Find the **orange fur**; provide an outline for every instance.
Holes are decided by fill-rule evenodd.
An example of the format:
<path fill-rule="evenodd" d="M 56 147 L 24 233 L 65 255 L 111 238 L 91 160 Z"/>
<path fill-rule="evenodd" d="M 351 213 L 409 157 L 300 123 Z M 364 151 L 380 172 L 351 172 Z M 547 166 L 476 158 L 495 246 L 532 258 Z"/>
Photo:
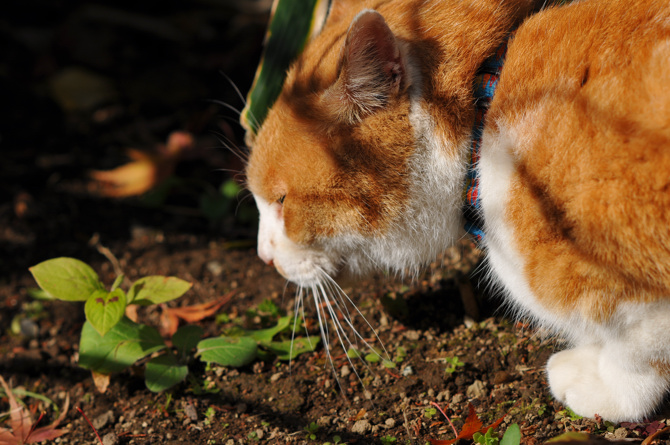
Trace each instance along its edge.
<path fill-rule="evenodd" d="M 287 195 L 283 208 L 288 237 L 297 243 L 309 244 L 321 238 L 349 232 L 382 233 L 387 226 L 406 206 L 407 185 L 404 173 L 415 143 L 409 121 L 409 100 L 403 91 L 405 84 L 372 113 L 360 113 L 345 111 L 351 107 L 331 87 L 339 88 L 337 79 L 347 75 L 342 59 L 348 28 L 355 15 L 366 8 L 376 9 L 382 14 L 399 41 L 413 56 L 429 62 L 421 65 L 422 74 L 428 81 L 424 87 L 426 105 L 439 123 L 437 131 L 446 137 L 466 141 L 472 116 L 471 79 L 479 65 L 499 43 L 508 29 L 525 16 L 533 3 L 529 0 L 512 0 L 503 7 L 494 2 L 469 1 L 465 2 L 435 2 L 431 8 L 422 7 L 423 1 L 377 1 L 336 2 L 322 33 L 310 43 L 288 73 L 284 89 L 270 112 L 254 143 L 247 172 L 249 187 L 253 192 L 271 202 Z"/>
<path fill-rule="evenodd" d="M 651 17 L 670 16 L 670 8 L 664 0 L 647 2 L 584 2 L 547 12 L 531 20 L 520 29 L 510 47 L 502 79 L 489 115 L 490 123 L 505 115 L 506 125 L 520 126 L 525 144 L 516 152 L 518 165 L 510 200 L 509 217 L 520 250 L 527 259 L 526 272 L 532 287 L 547 308 L 568 313 L 577 308 L 596 319 L 607 319 L 621 302 L 667 299 L 670 295 L 670 97 L 667 86 L 670 43 L 670 27 L 661 20 L 655 22 Z M 647 29 L 644 33 L 634 32 L 639 26 Z"/>
<path fill-rule="evenodd" d="M 574 347 L 554 354 L 547 364 L 547 376 L 554 396 L 585 417 L 597 414 L 610 421 L 639 420 L 651 414 L 670 388 L 670 54 L 670 4 L 665 0 L 585 0 L 537 12 L 533 0 L 337 0 L 322 32 L 310 42 L 289 72 L 282 92 L 256 137 L 247 169 L 248 183 L 260 209 L 259 256 L 300 287 L 311 289 L 317 300 L 337 288 L 332 279 L 380 265 L 398 270 L 421 266 L 463 234 L 462 197 L 474 115 L 473 80 L 481 64 L 518 24 L 485 124 L 477 170 L 490 271 L 518 312 L 566 337 Z"/>

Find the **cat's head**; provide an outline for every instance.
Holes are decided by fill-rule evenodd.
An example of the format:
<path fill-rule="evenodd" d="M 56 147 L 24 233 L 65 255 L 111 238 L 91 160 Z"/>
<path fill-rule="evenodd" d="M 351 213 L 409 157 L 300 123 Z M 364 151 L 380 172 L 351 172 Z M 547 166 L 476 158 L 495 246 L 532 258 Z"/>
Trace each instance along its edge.
<path fill-rule="evenodd" d="M 416 104 L 420 91 L 420 79 L 404 40 L 393 33 L 384 18 L 377 11 L 365 10 L 352 17 L 333 18 L 325 30 L 310 43 L 288 73 L 284 88 L 255 138 L 247 168 L 247 180 L 260 212 L 258 255 L 288 279 L 302 286 L 313 286 L 324 282 L 324 275 L 335 276 L 367 273 L 376 268 L 401 269 L 419 265 L 434 258 L 444 246 L 437 246 L 443 237 L 435 234 L 447 226 L 445 236 L 453 238 L 456 216 L 444 218 L 444 206 L 453 206 L 452 199 L 443 197 L 443 190 L 431 190 L 449 168 L 442 165 L 445 161 L 430 150 L 417 126 L 426 125 Z M 449 184 L 441 184 L 440 189 L 449 189 Z"/>

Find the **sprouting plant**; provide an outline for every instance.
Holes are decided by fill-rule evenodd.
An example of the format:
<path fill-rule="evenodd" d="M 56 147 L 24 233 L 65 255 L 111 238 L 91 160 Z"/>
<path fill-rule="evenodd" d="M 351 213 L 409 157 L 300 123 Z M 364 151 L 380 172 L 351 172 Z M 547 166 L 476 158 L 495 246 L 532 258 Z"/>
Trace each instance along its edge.
<path fill-rule="evenodd" d="M 478 432 L 473 434 L 473 441 L 480 445 L 519 445 L 521 438 L 520 428 L 519 428 L 518 424 L 512 424 L 506 431 L 501 440 L 492 428 L 488 429 L 484 435 Z"/>
<path fill-rule="evenodd" d="M 147 357 L 152 356 L 146 363 L 145 378 L 147 388 L 155 392 L 163 391 L 183 381 L 189 374 L 188 364 L 196 357 L 205 362 L 237 367 L 246 365 L 258 358 L 264 359 L 275 355 L 282 360 L 289 360 L 304 352 L 313 351 L 319 343 L 319 338 L 292 337 L 288 335 L 279 336 L 293 331 L 293 316 L 279 317 L 275 325 L 265 329 L 247 330 L 239 328 L 229 335 L 200 340 L 204 332 L 199 326 L 191 325 L 182 326 L 171 335 L 171 349 L 166 343 L 157 329 L 131 320 L 124 315 L 126 307 L 131 304 L 144 306 L 164 303 L 180 297 L 191 287 L 190 283 L 175 277 L 151 276 L 140 278 L 125 291 L 120 288 L 124 275 L 118 276 L 109 290 L 105 288 L 95 271 L 85 263 L 77 259 L 63 257 L 45 261 L 29 269 L 41 289 L 43 298 L 85 302 L 84 310 L 87 320 L 80 331 L 79 366 L 92 371 L 99 389 L 104 390 L 111 374 L 119 372 Z M 264 304 L 262 310 L 277 315 L 276 306 L 269 302 Z M 204 391 L 218 391 L 218 388 L 205 388 L 194 385 Z M 187 319 L 192 311 L 181 315 Z"/>
<path fill-rule="evenodd" d="M 456 356 L 452 357 L 451 357 L 444 359 L 444 360 L 447 365 L 445 369 L 445 373 L 450 374 L 454 373 L 459 367 L 463 367 L 465 364 Z"/>
<path fill-rule="evenodd" d="M 334 437 L 333 435 L 333 441 L 331 442 L 325 442 L 321 445 L 348 445 L 344 442 L 342 442 L 342 440 L 340 436 L 339 435 L 335 435 Z"/>
<path fill-rule="evenodd" d="M 477 415 L 473 404 L 468 405 L 469 414 L 460 432 L 455 429 L 449 418 L 435 402 L 430 403 L 441 411 L 451 426 L 456 437 L 453 439 L 448 440 L 428 439 L 432 445 L 451 445 L 461 439 L 471 439 L 480 445 L 519 445 L 521 440 L 520 427 L 516 424 L 511 425 L 505 433 L 500 441 L 494 431 L 502 422 L 505 416 L 501 417 L 488 426 L 484 427 L 482 420 Z"/>
<path fill-rule="evenodd" d="M 305 427 L 304 430 L 307 434 L 307 438 L 311 440 L 316 440 L 317 437 L 316 434 L 318 432 L 319 426 L 316 422 L 310 422 L 310 424 Z"/>
<path fill-rule="evenodd" d="M 397 441 L 397 439 L 395 437 L 391 436 L 384 436 L 380 438 L 382 445 L 392 445 L 396 443 Z"/>
<path fill-rule="evenodd" d="M 204 414 L 205 418 L 204 423 L 207 425 L 211 424 L 211 423 L 215 416 L 216 412 L 215 408 L 211 406 L 209 407 L 208 407 Z"/>
<path fill-rule="evenodd" d="M 163 303 L 178 298 L 191 288 L 191 283 L 175 277 L 151 276 L 140 278 L 125 291 L 120 286 L 124 279 L 123 275 L 118 276 L 108 291 L 94 270 L 84 262 L 73 258 L 62 257 L 45 261 L 29 269 L 42 290 L 48 297 L 66 301 L 85 301 L 84 310 L 87 320 L 82 329 L 80 339 L 79 366 L 104 376 L 122 370 L 143 358 L 155 353 L 159 353 L 146 363 L 145 379 L 148 389 L 158 392 L 168 388 L 183 380 L 189 372 L 185 360 L 202 335 L 202 329 L 196 326 L 184 326 L 171 337 L 176 351 L 171 352 L 156 329 L 133 321 L 124 315 L 126 307 L 131 304 L 143 306 Z"/>
<path fill-rule="evenodd" d="M 426 407 L 424 411 L 424 417 L 425 417 L 429 419 L 433 417 L 437 414 L 437 409 L 433 407 Z"/>

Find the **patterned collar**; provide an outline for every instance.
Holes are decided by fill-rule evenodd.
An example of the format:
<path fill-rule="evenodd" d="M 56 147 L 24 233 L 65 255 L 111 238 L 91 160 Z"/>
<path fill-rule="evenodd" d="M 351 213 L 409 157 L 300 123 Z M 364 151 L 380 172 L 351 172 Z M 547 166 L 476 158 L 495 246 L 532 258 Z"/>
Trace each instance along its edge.
<path fill-rule="evenodd" d="M 465 229 L 475 240 L 479 244 L 484 237 L 483 226 L 483 216 L 481 212 L 481 206 L 479 192 L 479 174 L 477 168 L 477 164 L 479 160 L 483 129 L 487 112 L 496 89 L 506 54 L 508 44 L 514 34 L 512 33 L 496 50 L 494 54 L 485 60 L 479 69 L 475 78 L 473 88 L 473 93 L 475 101 L 475 119 L 472 134 L 465 188 L 463 213 L 465 221 Z"/>

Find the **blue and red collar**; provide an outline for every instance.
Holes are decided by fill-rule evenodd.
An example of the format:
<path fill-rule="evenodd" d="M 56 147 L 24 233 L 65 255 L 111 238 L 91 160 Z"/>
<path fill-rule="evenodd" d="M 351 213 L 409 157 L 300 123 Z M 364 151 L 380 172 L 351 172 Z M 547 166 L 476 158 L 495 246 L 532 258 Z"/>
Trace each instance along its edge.
<path fill-rule="evenodd" d="M 514 34 L 512 33 L 496 50 L 494 54 L 485 60 L 478 71 L 473 84 L 473 94 L 475 101 L 475 119 L 473 128 L 466 181 L 463 212 L 465 221 L 465 230 L 474 238 L 477 243 L 481 242 L 484 236 L 483 227 L 483 217 L 481 213 L 481 206 L 479 192 L 479 176 L 477 165 L 479 160 L 482 137 L 487 112 L 496 89 L 507 51 L 508 44 Z"/>

